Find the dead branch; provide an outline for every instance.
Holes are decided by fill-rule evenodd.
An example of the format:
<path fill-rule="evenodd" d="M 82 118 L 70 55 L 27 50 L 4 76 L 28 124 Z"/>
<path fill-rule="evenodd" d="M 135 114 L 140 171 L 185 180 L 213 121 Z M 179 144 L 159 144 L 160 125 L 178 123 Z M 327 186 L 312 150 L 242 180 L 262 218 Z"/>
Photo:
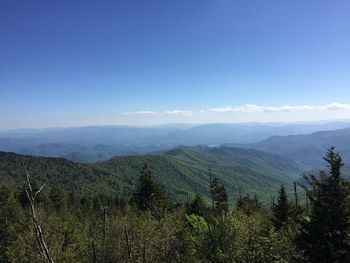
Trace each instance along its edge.
<path fill-rule="evenodd" d="M 37 241 L 40 248 L 41 252 L 46 260 L 50 263 L 54 263 L 54 262 L 53 258 L 52 258 L 45 240 L 41 225 L 40 224 L 38 220 L 36 215 L 35 204 L 35 200 L 37 196 L 42 190 L 44 188 L 45 184 L 41 186 L 39 190 L 33 195 L 33 189 L 30 182 L 29 174 L 25 166 L 23 165 L 26 176 L 27 185 L 28 189 L 26 187 L 25 189 L 29 202 L 31 211 L 31 215 L 36 236 Z"/>

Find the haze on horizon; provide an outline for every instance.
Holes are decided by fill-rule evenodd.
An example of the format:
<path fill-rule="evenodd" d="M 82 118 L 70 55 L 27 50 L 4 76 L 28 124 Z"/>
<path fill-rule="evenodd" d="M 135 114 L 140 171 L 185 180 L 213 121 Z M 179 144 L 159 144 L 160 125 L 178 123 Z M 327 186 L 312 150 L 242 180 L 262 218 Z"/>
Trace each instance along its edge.
<path fill-rule="evenodd" d="M 0 130 L 15 128 L 102 125 L 153 125 L 171 123 L 290 122 L 350 119 L 350 2 L 345 0 L 328 1 L 322 0 L 300 1 L 183 1 L 107 1 L 102 4 L 95 1 L 64 1 L 56 2 L 5 0 L 0 2 Z"/>

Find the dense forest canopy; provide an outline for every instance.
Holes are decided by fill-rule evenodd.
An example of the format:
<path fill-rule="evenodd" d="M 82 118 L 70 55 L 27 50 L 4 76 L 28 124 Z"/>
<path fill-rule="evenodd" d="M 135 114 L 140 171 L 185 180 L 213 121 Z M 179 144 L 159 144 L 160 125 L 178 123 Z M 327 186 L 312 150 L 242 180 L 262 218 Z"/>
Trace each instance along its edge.
<path fill-rule="evenodd" d="M 276 155 L 253 150 L 225 147 L 218 147 L 212 148 L 199 146 L 197 147 L 178 147 L 162 154 L 151 154 L 135 156 L 123 156 L 115 157 L 107 161 L 91 164 L 76 163 L 60 158 L 51 158 L 26 156 L 10 153 L 0 152 L 0 180 L 13 187 L 23 184 L 24 175 L 22 166 L 24 162 L 27 166 L 28 170 L 39 183 L 45 183 L 49 189 L 53 186 L 81 195 L 94 195 L 101 192 L 107 195 L 116 195 L 124 197 L 130 197 L 136 185 L 139 172 L 146 162 L 153 171 L 155 180 L 165 188 L 171 199 L 184 202 L 194 197 L 195 193 L 199 193 L 208 200 L 211 196 L 208 189 L 209 179 L 208 168 L 222 181 L 230 194 L 230 203 L 234 202 L 238 197 L 240 191 L 245 194 L 258 194 L 260 198 L 267 202 L 271 200 L 271 192 L 282 183 L 288 185 L 300 177 L 302 170 L 300 166 L 288 159 Z"/>
<path fill-rule="evenodd" d="M 174 201 L 166 190 L 156 179 L 154 171 L 145 163 L 138 173 L 131 197 L 120 196 L 111 192 L 96 191 L 95 195 L 85 196 L 71 190 L 63 189 L 59 183 L 56 187 L 48 187 L 38 180 L 23 163 L 7 167 L 7 170 L 22 170 L 23 180 L 21 187 L 17 189 L 10 184 L 0 186 L 0 257 L 3 262 L 171 262 L 350 262 L 349 233 L 349 183 L 343 179 L 341 170 L 343 163 L 340 155 L 331 147 L 324 158 L 329 168 L 329 172 L 305 176 L 305 185 L 294 184 L 296 192 L 285 191 L 294 185 L 280 185 L 269 205 L 263 205 L 258 195 L 249 195 L 240 191 L 234 203 L 229 204 L 229 193 L 223 180 L 210 171 L 207 189 L 210 197 L 204 198 L 200 192 L 186 202 L 179 203 Z M 87 175 L 95 171 L 85 167 Z M 300 200 L 306 194 L 308 199 Z M 10 177 L 16 173 L 7 173 Z M 50 176 L 44 179 L 50 180 Z"/>

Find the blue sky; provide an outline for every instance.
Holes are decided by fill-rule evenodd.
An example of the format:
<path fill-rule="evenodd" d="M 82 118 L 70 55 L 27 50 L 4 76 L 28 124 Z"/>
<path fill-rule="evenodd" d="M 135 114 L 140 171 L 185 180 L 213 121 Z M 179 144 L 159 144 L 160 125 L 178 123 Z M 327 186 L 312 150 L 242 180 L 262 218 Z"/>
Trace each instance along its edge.
<path fill-rule="evenodd" d="M 69 1 L 32 1 L 1 0 L 0 5 L 0 129 L 26 127 L 69 126 L 115 124 L 156 124 L 172 122 L 192 122 L 295 121 L 350 118 L 350 2 L 346 0 L 324 1 L 320 0 L 260 1 L 182 0 Z"/>

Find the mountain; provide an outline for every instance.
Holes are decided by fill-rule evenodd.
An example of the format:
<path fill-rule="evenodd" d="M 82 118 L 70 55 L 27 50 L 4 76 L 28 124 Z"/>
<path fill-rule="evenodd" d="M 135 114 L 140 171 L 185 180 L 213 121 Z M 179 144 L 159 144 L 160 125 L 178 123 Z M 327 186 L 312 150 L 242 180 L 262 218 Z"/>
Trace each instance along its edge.
<path fill-rule="evenodd" d="M 162 154 L 150 154 L 135 156 L 118 156 L 107 161 L 89 164 L 77 163 L 61 158 L 38 157 L 21 155 L 13 153 L 0 152 L 0 181 L 14 187 L 23 185 L 25 179 L 23 169 L 23 162 L 26 166 L 31 175 L 41 183 L 46 183 L 49 188 L 54 186 L 81 194 L 93 194 L 101 191 L 109 194 L 130 195 L 136 184 L 142 167 L 146 162 L 154 171 L 155 180 L 165 187 L 172 198 L 179 200 L 184 200 L 195 193 L 200 193 L 209 198 L 208 190 L 209 182 L 208 169 L 223 182 L 233 200 L 241 189 L 243 194 L 247 193 L 252 194 L 257 193 L 263 200 L 267 200 L 271 191 L 276 189 L 281 183 L 290 184 L 293 180 L 298 179 L 302 169 L 298 165 L 287 159 L 277 155 L 250 149 L 244 149 L 225 147 L 212 147 L 198 146 L 196 147 L 178 147 Z"/>
<path fill-rule="evenodd" d="M 332 146 L 335 146 L 343 158 L 344 163 L 350 165 L 350 128 L 317 132 L 311 134 L 305 135 L 274 136 L 256 143 L 244 145 L 240 145 L 240 147 L 250 148 L 273 153 L 283 156 L 301 164 L 306 168 L 317 169 L 324 166 L 325 163 L 322 158 L 325 154 L 327 149 Z"/>
<path fill-rule="evenodd" d="M 263 124 L 255 123 L 233 124 L 211 124 L 197 125 L 178 124 L 144 127 L 120 126 L 99 126 L 68 128 L 22 129 L 3 131 L 0 132 L 0 150 L 38 156 L 57 157 L 63 157 L 74 161 L 85 162 L 91 162 L 107 160 L 116 155 L 122 155 L 141 154 L 153 152 L 166 151 L 180 145 L 194 146 L 197 145 L 221 145 L 227 143 L 254 143 L 266 139 L 271 136 L 279 135 L 305 134 L 317 131 L 338 129 L 350 126 L 350 122 L 335 122 L 331 123 L 314 123 L 304 124 L 300 123 L 294 124 L 267 123 Z"/>

